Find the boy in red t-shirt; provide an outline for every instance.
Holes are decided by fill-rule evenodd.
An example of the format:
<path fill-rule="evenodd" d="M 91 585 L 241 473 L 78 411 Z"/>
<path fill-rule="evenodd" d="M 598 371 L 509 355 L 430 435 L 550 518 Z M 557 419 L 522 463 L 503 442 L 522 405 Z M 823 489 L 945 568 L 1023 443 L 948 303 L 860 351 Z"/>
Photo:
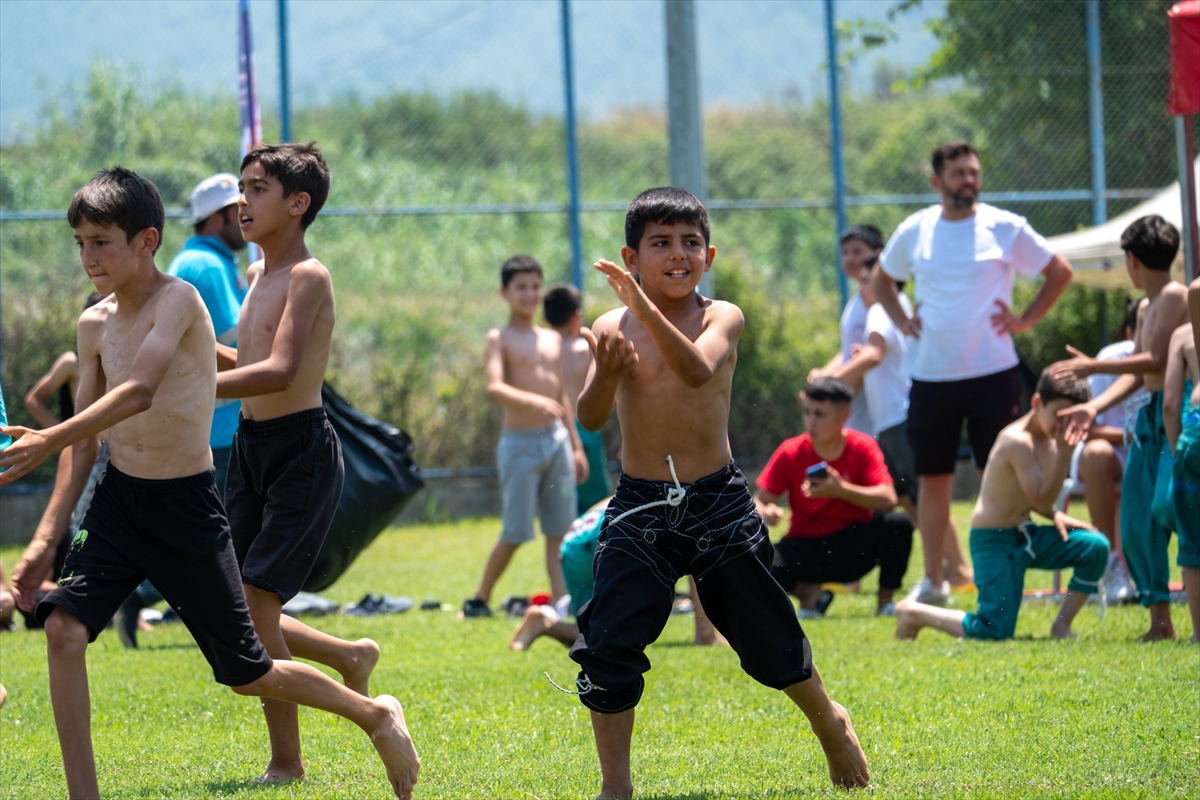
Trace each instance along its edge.
<path fill-rule="evenodd" d="M 876 566 L 880 567 L 877 614 L 895 615 L 894 594 L 900 587 L 910 557 L 913 527 L 907 515 L 890 513 L 898 500 L 881 451 L 873 438 L 845 427 L 853 394 L 849 385 L 840 379 L 818 378 L 800 394 L 806 432 L 781 444 L 758 479 L 755 503 L 768 526 L 778 524 L 783 512 L 775 502 L 787 493 L 792 512 L 788 534 L 776 544 L 771 573 L 784 588 L 800 599 L 802 617 L 821 616 L 814 610 L 824 582 L 855 582 Z"/>

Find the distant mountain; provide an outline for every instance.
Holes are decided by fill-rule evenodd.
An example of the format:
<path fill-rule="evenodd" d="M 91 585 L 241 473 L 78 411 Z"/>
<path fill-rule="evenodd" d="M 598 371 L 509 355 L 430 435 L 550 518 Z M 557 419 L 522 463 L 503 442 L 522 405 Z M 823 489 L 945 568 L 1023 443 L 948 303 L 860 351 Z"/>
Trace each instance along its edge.
<path fill-rule="evenodd" d="M 443 94 L 465 89 L 491 89 L 540 113 L 558 113 L 562 106 L 560 4 L 555 0 L 337 0 L 288 0 L 291 81 L 294 105 L 324 100 L 337 93 L 354 92 L 365 98 L 393 90 L 428 90 Z M 84 80 L 93 59 L 105 58 L 140 66 L 149 79 L 172 72 L 191 90 L 236 90 L 236 0 L 0 0 L 0 139 L 10 141 L 35 120 L 45 97 Z M 824 4 L 813 0 L 700 0 L 696 9 L 704 102 L 744 105 L 786 96 L 810 100 L 826 92 Z M 572 7 L 578 103 L 584 115 L 602 116 L 619 107 L 665 104 L 664 10 L 659 0 L 573 0 Z M 864 58 L 850 70 L 850 90 L 865 90 L 879 58 L 904 69 L 926 61 L 936 46 L 924 23 L 944 13 L 945 0 L 929 0 L 899 20 L 901 39 Z M 278 0 L 254 0 L 251 6 L 263 108 L 278 107 Z M 894 0 L 838 0 L 839 20 L 882 20 Z"/>

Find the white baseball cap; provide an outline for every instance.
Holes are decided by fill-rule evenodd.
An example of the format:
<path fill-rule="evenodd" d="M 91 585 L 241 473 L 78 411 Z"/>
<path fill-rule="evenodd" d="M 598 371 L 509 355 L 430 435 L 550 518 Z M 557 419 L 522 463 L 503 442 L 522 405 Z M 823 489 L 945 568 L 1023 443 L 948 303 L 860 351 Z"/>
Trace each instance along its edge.
<path fill-rule="evenodd" d="M 208 178 L 196 186 L 191 195 L 191 206 L 192 216 L 185 220 L 185 224 L 194 225 L 216 212 L 230 205 L 236 204 L 240 193 L 237 185 L 238 180 L 233 174 L 221 173 Z"/>

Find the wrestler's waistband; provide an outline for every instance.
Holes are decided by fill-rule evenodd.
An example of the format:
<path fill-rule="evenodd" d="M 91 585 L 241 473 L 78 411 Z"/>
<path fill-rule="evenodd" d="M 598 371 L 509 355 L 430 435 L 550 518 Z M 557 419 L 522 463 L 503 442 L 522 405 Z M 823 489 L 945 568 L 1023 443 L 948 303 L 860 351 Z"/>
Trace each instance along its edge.
<path fill-rule="evenodd" d="M 110 459 L 105 469 L 104 481 L 111 481 L 137 494 L 171 494 L 215 485 L 215 469 L 210 469 L 193 475 L 169 479 L 147 479 L 131 476 L 120 471 Z"/>
<path fill-rule="evenodd" d="M 322 427 L 328 418 L 323 407 L 317 407 L 266 420 L 253 420 L 239 415 L 238 435 L 245 438 L 258 439 L 286 435 Z"/>
<path fill-rule="evenodd" d="M 668 489 L 674 488 L 673 481 L 652 480 L 633 477 L 622 471 L 616 493 L 628 492 L 637 496 L 652 496 L 656 497 L 665 495 Z M 691 483 L 680 483 L 689 494 L 701 490 L 727 486 L 732 480 L 741 479 L 744 483 L 744 478 L 735 462 L 730 461 L 726 466 Z"/>

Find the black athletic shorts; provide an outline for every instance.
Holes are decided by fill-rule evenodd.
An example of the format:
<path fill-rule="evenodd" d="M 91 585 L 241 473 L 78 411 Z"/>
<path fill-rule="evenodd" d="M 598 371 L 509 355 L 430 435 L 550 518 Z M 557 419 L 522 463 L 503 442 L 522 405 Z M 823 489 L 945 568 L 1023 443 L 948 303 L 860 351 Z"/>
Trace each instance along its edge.
<path fill-rule="evenodd" d="M 213 670 L 216 681 L 229 686 L 244 686 L 267 674 L 272 663 L 253 628 L 238 571 L 227 521 L 214 484 L 213 470 L 187 477 L 167 480 L 145 480 L 125 475 L 111 461 L 100 479 L 81 528 L 74 535 L 58 587 L 38 604 L 35 615 L 43 623 L 56 606 L 80 619 L 89 628 L 89 642 L 94 640 L 122 603 L 145 578 L 153 582 L 188 628 Z"/>
<path fill-rule="evenodd" d="M 855 524 L 822 537 L 786 537 L 775 544 L 772 574 L 781 586 L 791 591 L 799 583 L 849 583 L 860 579 L 879 565 L 879 586 L 884 589 L 899 589 L 908 566 L 912 545 L 913 523 L 904 513 L 874 513 L 868 522 Z"/>
<path fill-rule="evenodd" d="M 812 677 L 811 650 L 788 595 L 771 575 L 772 547 L 766 527 L 755 508 L 743 474 L 733 464 L 688 486 L 679 506 L 658 505 L 617 520 L 625 512 L 665 498 L 674 484 L 632 478 L 623 474 L 605 516 L 593 562 L 594 594 L 577 615 L 580 633 L 569 655 L 582 667 L 577 680 L 584 706 L 601 713 L 619 713 L 638 704 L 644 685 L 643 675 L 651 666 L 643 650 L 658 638 L 671 613 L 678 578 L 691 573 L 707 616 L 739 656 L 742 668 L 759 683 L 781 690 Z"/>
<path fill-rule="evenodd" d="M 876 440 L 883 454 L 887 469 L 892 479 L 894 488 L 898 497 L 908 497 L 915 502 L 917 497 L 918 484 L 912 451 L 908 440 L 906 422 L 901 423 L 877 433 Z"/>
<path fill-rule="evenodd" d="M 963 380 L 939 382 L 912 380 L 907 425 L 907 435 L 914 459 L 917 475 L 939 475 L 954 473 L 964 418 L 975 465 L 983 470 L 991 449 L 1000 431 L 1021 416 L 1020 405 L 1021 385 L 1017 366 L 997 373 Z"/>
<path fill-rule="evenodd" d="M 340 443 L 322 407 L 263 421 L 241 419 L 233 442 L 225 498 L 237 560 L 245 583 L 264 590 L 277 592 L 285 603 L 302 590 L 320 552 L 342 493 L 344 471 Z"/>

